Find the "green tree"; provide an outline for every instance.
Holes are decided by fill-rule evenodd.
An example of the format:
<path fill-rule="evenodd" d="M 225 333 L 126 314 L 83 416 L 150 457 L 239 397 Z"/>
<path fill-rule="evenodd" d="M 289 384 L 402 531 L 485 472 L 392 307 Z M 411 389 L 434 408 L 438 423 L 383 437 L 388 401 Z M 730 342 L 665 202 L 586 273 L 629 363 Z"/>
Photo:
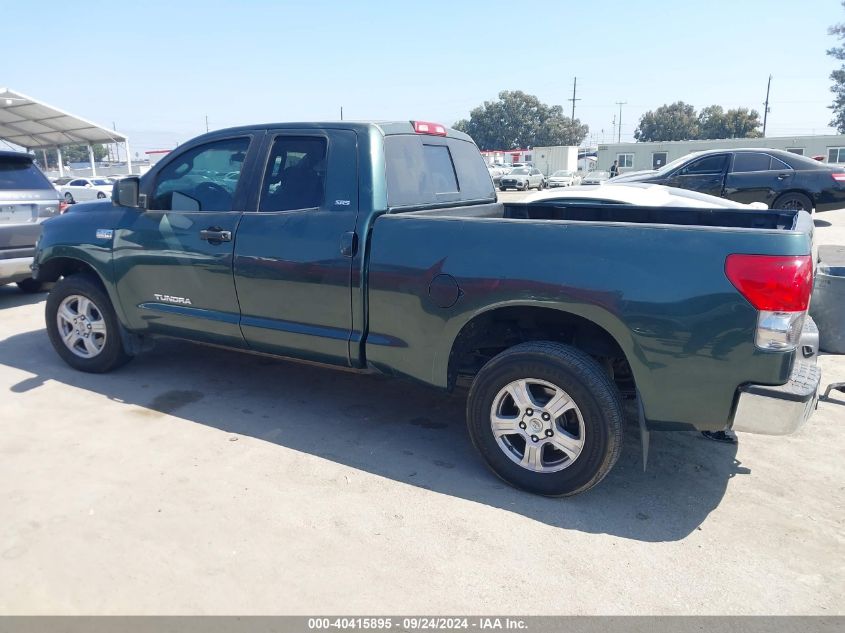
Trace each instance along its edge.
<path fill-rule="evenodd" d="M 829 124 L 836 128 L 839 133 L 845 133 L 845 63 L 840 68 L 835 70 L 831 73 L 830 78 L 833 82 L 831 89 L 834 95 L 834 102 L 828 107 L 834 112 L 834 117 Z M 837 37 L 840 41 L 845 40 L 845 23 L 839 23 L 832 26 L 828 29 L 828 34 Z M 831 48 L 827 50 L 827 54 L 837 60 L 841 61 L 845 60 L 845 46 L 840 45 Z M 845 0 L 841 4 L 845 9 Z"/>
<path fill-rule="evenodd" d="M 726 123 L 724 110 L 721 106 L 713 105 L 702 109 L 698 116 L 698 125 L 699 131 L 698 138 L 705 139 L 716 139 L 725 138 Z"/>
<path fill-rule="evenodd" d="M 89 162 L 89 157 L 88 150 L 86 145 L 68 145 L 61 148 L 63 160 L 65 164 L 74 163 Z M 93 144 L 93 150 L 95 161 L 101 161 L 107 154 L 107 149 L 105 145 L 101 144 Z M 57 153 L 55 149 L 48 149 L 47 156 L 48 168 L 56 168 L 58 165 Z M 36 154 L 39 160 L 42 158 L 40 150 Z"/>
<path fill-rule="evenodd" d="M 671 104 L 660 106 L 656 110 L 647 112 L 643 114 L 634 133 L 635 139 L 639 141 L 671 141 L 697 139 L 699 134 L 698 123 L 695 108 L 691 105 L 679 101 Z"/>
<path fill-rule="evenodd" d="M 761 125 L 760 116 L 756 110 L 745 108 L 730 109 L 726 113 L 721 106 L 712 105 L 702 109 L 698 116 L 699 139 L 750 138 L 762 136 L 760 130 Z"/>
<path fill-rule="evenodd" d="M 564 115 L 562 107 L 558 105 L 550 106 L 543 103 L 535 96 L 519 91 L 501 91 L 496 101 L 487 101 L 472 110 L 469 118 L 456 122 L 453 127 L 470 135 L 482 150 L 512 149 L 539 146 L 566 145 L 579 145 L 588 133 L 588 126 L 581 123 L 578 119 L 574 120 Z"/>

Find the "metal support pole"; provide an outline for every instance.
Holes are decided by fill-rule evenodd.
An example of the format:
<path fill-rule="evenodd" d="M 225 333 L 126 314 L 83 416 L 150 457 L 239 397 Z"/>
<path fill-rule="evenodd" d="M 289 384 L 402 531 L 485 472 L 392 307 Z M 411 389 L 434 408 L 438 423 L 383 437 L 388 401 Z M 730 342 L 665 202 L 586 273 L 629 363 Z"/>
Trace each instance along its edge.
<path fill-rule="evenodd" d="M 127 173 L 131 175 L 132 173 L 132 161 L 129 143 L 128 138 L 124 140 L 124 144 L 127 157 Z"/>
<path fill-rule="evenodd" d="M 42 156 L 44 164 L 44 171 L 48 171 L 48 159 L 46 149 L 42 149 Z"/>
<path fill-rule="evenodd" d="M 96 175 L 96 169 L 94 156 L 93 147 L 90 143 L 87 146 L 92 173 L 92 177 Z"/>
<path fill-rule="evenodd" d="M 59 169 L 59 173 L 60 177 L 64 177 L 64 170 L 63 159 L 61 149 L 58 145 L 56 148 L 57 154 L 57 160 Z"/>

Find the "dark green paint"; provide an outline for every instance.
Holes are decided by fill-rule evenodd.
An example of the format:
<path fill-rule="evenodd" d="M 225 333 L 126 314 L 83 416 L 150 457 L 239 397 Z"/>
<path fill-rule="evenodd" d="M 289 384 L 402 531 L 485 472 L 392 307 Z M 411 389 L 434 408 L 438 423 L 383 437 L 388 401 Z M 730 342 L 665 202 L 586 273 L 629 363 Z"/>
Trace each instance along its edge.
<path fill-rule="evenodd" d="M 447 387 L 451 348 L 462 330 L 478 316 L 505 306 L 529 306 L 576 315 L 597 324 L 615 338 L 631 365 L 649 422 L 656 428 L 721 428 L 730 417 L 737 387 L 744 383 L 781 384 L 786 381 L 794 355 L 760 352 L 752 343 L 757 314 L 724 277 L 724 259 L 729 253 L 809 254 L 808 230 L 753 230 L 712 227 L 505 219 L 490 200 L 478 200 L 479 206 L 392 214 L 387 207 L 383 138 L 386 133 L 412 133 L 410 123 L 364 124 L 326 123 L 250 127 L 205 135 L 180 147 L 179 152 L 213 139 L 243 135 L 253 138 L 236 198 L 237 211 L 226 213 L 153 212 L 101 204 L 80 205 L 74 212 L 45 223 L 37 259 L 43 278 L 59 275 L 66 257 L 83 261 L 101 278 L 125 327 L 133 332 L 170 335 L 343 366 L 368 367 Z M 329 140 L 329 164 L 326 202 L 320 210 L 258 213 L 256 194 L 269 147 L 276 134 L 320 134 Z M 461 288 L 455 305 L 442 309 L 429 296 L 429 285 L 437 275 L 451 275 Z M 233 231 L 234 241 L 215 245 L 198 239 L 199 230 L 213 226 Z M 351 256 L 340 253 L 344 235 L 355 231 L 359 247 Z M 155 300 L 155 293 L 190 298 L 190 307 Z M 160 164 L 141 180 L 141 193 L 150 193 Z M 94 238 L 97 229 L 115 229 L 114 244 Z M 331 203 L 346 191 L 351 204 L 339 211 Z"/>

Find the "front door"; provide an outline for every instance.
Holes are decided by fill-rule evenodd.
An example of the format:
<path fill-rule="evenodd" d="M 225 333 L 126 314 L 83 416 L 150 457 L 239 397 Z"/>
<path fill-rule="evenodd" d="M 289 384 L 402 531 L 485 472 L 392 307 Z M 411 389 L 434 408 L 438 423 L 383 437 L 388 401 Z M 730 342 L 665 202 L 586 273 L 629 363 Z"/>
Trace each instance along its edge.
<path fill-rule="evenodd" d="M 114 237 L 114 263 L 120 300 L 132 328 L 153 333 L 184 337 L 233 346 L 244 346 L 239 326 L 239 310 L 232 272 L 233 246 L 245 196 L 239 179 L 249 153 L 251 137 L 246 135 L 219 139 L 190 147 L 173 157 L 153 175 L 153 183 L 147 189 L 147 209 L 132 215 L 126 225 L 116 231 Z"/>
<path fill-rule="evenodd" d="M 662 184 L 691 190 L 715 196 L 722 196 L 725 179 L 725 173 L 727 169 L 729 160 L 729 154 L 713 154 L 696 159 L 685 165 L 669 177 Z"/>
<path fill-rule="evenodd" d="M 251 211 L 244 214 L 239 227 L 234 255 L 235 281 L 241 309 L 241 329 L 249 347 L 258 351 L 346 366 L 351 363 L 349 347 L 352 328 L 351 288 L 353 264 L 357 266 L 360 256 L 355 230 L 358 208 L 357 135 L 351 130 L 287 130 L 268 133 L 263 151 L 263 177 L 255 200 L 250 202 Z"/>
<path fill-rule="evenodd" d="M 667 152 L 654 152 L 652 155 L 652 169 L 657 170 L 666 165 L 668 154 Z"/>

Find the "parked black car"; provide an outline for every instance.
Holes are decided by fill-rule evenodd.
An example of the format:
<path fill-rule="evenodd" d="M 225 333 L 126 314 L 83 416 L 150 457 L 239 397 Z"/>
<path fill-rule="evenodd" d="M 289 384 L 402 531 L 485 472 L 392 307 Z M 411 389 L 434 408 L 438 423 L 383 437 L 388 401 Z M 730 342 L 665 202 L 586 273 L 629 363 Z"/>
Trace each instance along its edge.
<path fill-rule="evenodd" d="M 712 150 L 693 153 L 670 163 L 658 170 L 623 174 L 613 179 L 613 182 L 647 182 L 688 189 L 745 203 L 762 202 L 773 208 L 797 209 L 821 211 L 845 207 L 845 168 L 824 164 L 806 157 L 781 150 L 754 148 L 756 149 Z"/>

